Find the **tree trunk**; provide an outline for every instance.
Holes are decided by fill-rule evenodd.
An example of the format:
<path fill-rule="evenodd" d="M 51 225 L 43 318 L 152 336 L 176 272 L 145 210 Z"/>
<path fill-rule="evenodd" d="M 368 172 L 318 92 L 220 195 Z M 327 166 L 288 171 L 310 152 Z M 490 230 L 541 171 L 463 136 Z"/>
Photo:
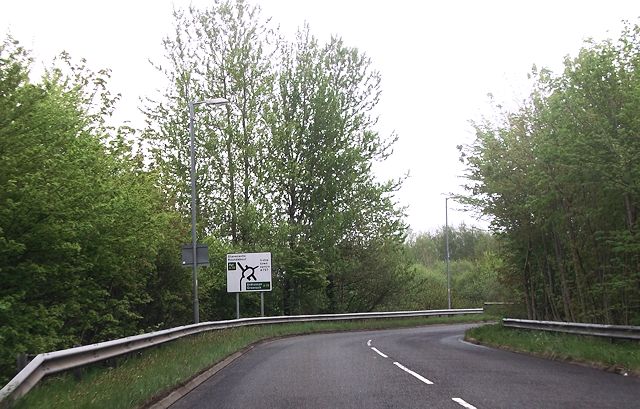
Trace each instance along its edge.
<path fill-rule="evenodd" d="M 560 276 L 561 292 L 563 301 L 564 319 L 573 322 L 574 320 L 574 316 L 571 304 L 571 297 L 570 290 L 568 286 L 565 267 L 562 252 L 561 244 L 558 236 L 554 231 L 553 234 L 554 250 L 558 272 Z"/>

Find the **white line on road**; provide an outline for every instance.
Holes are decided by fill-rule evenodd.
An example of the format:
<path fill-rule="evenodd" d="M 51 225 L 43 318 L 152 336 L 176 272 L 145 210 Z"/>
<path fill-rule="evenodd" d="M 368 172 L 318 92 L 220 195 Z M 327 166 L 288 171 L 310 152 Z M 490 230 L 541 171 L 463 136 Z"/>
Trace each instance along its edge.
<path fill-rule="evenodd" d="M 371 340 L 368 340 L 367 342 L 367 346 L 369 346 L 370 348 L 371 344 Z"/>
<path fill-rule="evenodd" d="M 477 409 L 476 407 L 468 403 L 462 399 L 460 398 L 452 398 L 452 400 L 464 407 L 468 409 Z"/>
<path fill-rule="evenodd" d="M 384 358 L 388 358 L 388 356 L 383 353 L 376 348 L 375 347 L 371 347 L 372 350 L 377 353 Z"/>
<path fill-rule="evenodd" d="M 399 363 L 398 362 L 394 362 L 394 366 L 395 365 L 404 371 L 410 374 L 426 384 L 432 385 L 434 383 L 419 374 L 405 367 Z"/>

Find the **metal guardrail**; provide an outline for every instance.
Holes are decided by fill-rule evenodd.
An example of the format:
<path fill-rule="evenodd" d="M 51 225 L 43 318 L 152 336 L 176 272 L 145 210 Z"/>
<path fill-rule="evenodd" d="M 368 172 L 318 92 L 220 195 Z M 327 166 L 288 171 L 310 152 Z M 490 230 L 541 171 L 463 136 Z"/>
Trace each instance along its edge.
<path fill-rule="evenodd" d="M 208 331 L 255 325 L 291 323 L 296 322 L 331 321 L 342 321 L 368 319 L 463 315 L 484 313 L 482 307 L 473 309 L 463 309 L 387 312 L 285 316 L 250 318 L 222 321 L 208 322 L 183 326 L 114 340 L 47 353 L 39 354 L 5 386 L 0 391 L 0 407 L 23 396 L 37 384 L 41 379 L 47 375 L 101 361 L 118 356 L 123 355 L 184 337 Z"/>
<path fill-rule="evenodd" d="M 549 321 L 540 321 L 519 319 L 503 318 L 503 326 L 513 328 L 527 329 L 548 331 L 569 333 L 592 336 L 625 339 L 640 340 L 640 327 L 636 326 L 624 326 L 595 324 Z"/>

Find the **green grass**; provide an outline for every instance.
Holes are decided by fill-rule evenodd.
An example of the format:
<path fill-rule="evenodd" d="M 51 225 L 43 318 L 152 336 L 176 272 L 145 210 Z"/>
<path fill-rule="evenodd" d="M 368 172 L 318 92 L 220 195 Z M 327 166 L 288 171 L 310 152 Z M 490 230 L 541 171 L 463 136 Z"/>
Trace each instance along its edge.
<path fill-rule="evenodd" d="M 409 327 L 433 324 L 472 322 L 484 321 L 492 318 L 485 315 L 470 315 L 450 317 L 421 317 L 401 319 L 366 320 L 343 322 L 320 322 L 244 327 L 228 330 L 214 331 L 181 339 L 119 360 L 116 366 L 111 368 L 99 365 L 86 369 L 80 380 L 76 380 L 72 374 L 66 373 L 48 378 L 17 402 L 16 408 L 135 408 L 187 381 L 235 352 L 259 341 L 278 337 L 319 332 Z"/>
<path fill-rule="evenodd" d="M 483 344 L 518 352 L 522 352 L 553 359 L 581 363 L 621 373 L 629 373 L 640 376 L 640 342 L 619 340 L 611 341 L 609 339 L 543 331 L 523 330 L 503 327 L 501 323 L 469 329 L 466 333 L 465 339 Z"/>

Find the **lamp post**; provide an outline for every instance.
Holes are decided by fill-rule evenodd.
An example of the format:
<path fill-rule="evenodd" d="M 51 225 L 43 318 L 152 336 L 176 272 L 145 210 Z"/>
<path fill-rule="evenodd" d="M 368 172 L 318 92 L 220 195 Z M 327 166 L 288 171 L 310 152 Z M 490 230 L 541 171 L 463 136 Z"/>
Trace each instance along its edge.
<path fill-rule="evenodd" d="M 451 300 L 451 281 L 449 265 L 450 257 L 449 247 L 448 220 L 448 196 L 445 199 L 445 223 L 446 257 L 446 262 L 447 284 L 448 305 L 448 309 L 451 309 L 452 305 Z"/>
<path fill-rule="evenodd" d="M 197 248 L 196 225 L 196 183 L 195 160 L 195 156 L 194 115 L 194 110 L 196 105 L 224 105 L 230 102 L 224 98 L 216 98 L 212 99 L 207 99 L 199 101 L 188 101 L 189 115 L 190 149 L 190 166 L 191 188 L 191 224 L 192 246 L 192 279 L 193 307 L 194 323 L 199 323 L 199 309 L 198 294 L 197 271 Z"/>

